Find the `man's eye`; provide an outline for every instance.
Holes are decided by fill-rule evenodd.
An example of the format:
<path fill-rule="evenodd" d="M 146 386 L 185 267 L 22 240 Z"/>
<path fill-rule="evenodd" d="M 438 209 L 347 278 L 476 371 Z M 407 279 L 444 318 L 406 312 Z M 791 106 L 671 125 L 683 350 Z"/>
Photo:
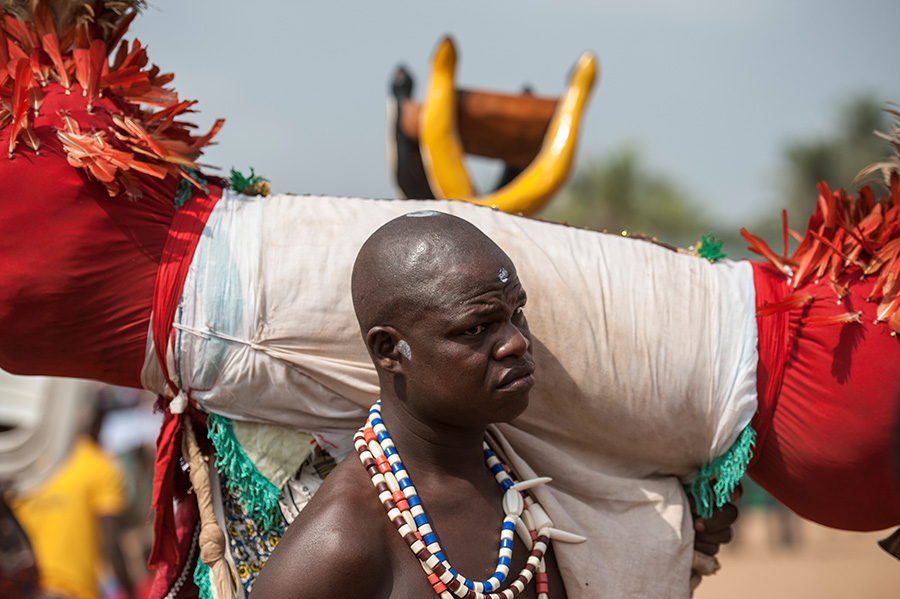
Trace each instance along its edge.
<path fill-rule="evenodd" d="M 514 316 L 518 316 L 519 317 L 524 316 L 524 309 L 523 307 L 519 307 L 514 313 Z"/>
<path fill-rule="evenodd" d="M 483 325 L 478 325 L 465 331 L 463 335 L 472 336 L 478 335 L 485 331 L 486 327 Z"/>

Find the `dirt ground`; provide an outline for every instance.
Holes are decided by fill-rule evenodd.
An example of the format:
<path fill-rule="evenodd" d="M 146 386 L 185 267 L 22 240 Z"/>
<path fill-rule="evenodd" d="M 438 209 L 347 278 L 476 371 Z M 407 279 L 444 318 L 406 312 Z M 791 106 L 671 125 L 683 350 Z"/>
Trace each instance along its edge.
<path fill-rule="evenodd" d="M 779 528 L 772 514 L 759 510 L 744 510 L 739 520 L 735 541 L 720 552 L 719 560 L 723 567 L 718 573 L 704 580 L 694 594 L 695 599 L 895 599 L 900 598 L 900 561 L 887 554 L 875 542 L 887 536 L 893 531 L 870 533 L 853 533 L 829 529 L 792 517 L 796 541 L 791 547 L 778 544 Z"/>

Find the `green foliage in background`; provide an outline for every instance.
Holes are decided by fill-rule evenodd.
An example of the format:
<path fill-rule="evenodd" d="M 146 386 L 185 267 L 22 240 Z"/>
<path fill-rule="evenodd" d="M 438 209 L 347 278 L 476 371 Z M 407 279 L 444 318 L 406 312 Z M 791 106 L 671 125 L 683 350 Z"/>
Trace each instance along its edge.
<path fill-rule="evenodd" d="M 626 146 L 603 160 L 595 159 L 577 171 L 561 194 L 540 216 L 547 219 L 614 233 L 629 232 L 658 238 L 664 242 L 686 247 L 712 231 L 709 219 L 692 201 L 687 193 L 671 178 L 651 171 L 644 163 L 636 147 Z"/>
<path fill-rule="evenodd" d="M 861 95 L 844 102 L 836 112 L 834 122 L 827 133 L 793 140 L 784 145 L 784 158 L 774 185 L 779 201 L 770 214 L 746 226 L 750 231 L 764 239 L 773 247 L 782 247 L 782 232 L 781 209 L 787 209 L 789 226 L 802 234 L 806 229 L 809 218 L 813 213 L 818 196 L 817 184 L 824 179 L 832 190 L 843 188 L 855 195 L 859 185 L 853 180 L 863 168 L 890 155 L 891 151 L 888 142 L 876 135 L 874 131 L 889 131 L 891 118 L 884 110 L 887 104 L 872 95 Z M 796 241 L 789 239 L 789 253 L 796 249 Z"/>
<path fill-rule="evenodd" d="M 824 179 L 833 190 L 843 187 L 855 194 L 854 177 L 867 165 L 883 159 L 888 155 L 889 149 L 886 141 L 875 135 L 873 131 L 887 131 L 891 125 L 888 115 L 883 109 L 885 104 L 872 96 L 860 96 L 850 100 L 840 108 L 833 131 L 824 137 L 793 141 L 786 146 L 781 185 L 792 226 L 796 228 L 805 223 L 811 213 L 817 197 L 816 184 Z"/>

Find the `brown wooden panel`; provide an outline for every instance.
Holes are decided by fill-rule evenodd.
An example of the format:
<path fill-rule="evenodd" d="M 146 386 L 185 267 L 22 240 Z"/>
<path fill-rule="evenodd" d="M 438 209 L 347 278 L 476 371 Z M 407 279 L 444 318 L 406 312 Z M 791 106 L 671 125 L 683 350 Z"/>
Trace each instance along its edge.
<path fill-rule="evenodd" d="M 512 95 L 479 91 L 459 90 L 457 94 L 458 126 L 464 150 L 468 154 L 503 160 L 510 166 L 521 168 L 528 165 L 538 152 L 557 103 L 556 99 L 544 98 L 526 94 Z M 412 101 L 404 101 L 401 107 L 400 124 L 403 133 L 413 139 L 418 140 L 418 120 L 420 104 Z"/>

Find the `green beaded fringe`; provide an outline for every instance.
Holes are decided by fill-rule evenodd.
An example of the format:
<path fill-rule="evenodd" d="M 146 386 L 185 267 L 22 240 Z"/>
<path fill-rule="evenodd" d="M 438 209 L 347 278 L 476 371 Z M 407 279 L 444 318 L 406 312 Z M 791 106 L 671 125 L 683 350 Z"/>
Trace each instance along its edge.
<path fill-rule="evenodd" d="M 730 499 L 732 493 L 740 482 L 752 457 L 757 435 L 749 423 L 743 430 L 733 445 L 727 452 L 710 463 L 704 465 L 692 482 L 685 486 L 685 491 L 694 498 L 698 515 L 704 518 L 710 518 L 713 513 L 713 507 L 722 508 Z"/>
<path fill-rule="evenodd" d="M 193 579 L 199 590 L 199 599 L 213 599 L 211 588 L 210 573 L 209 567 L 204 564 L 198 557 L 197 561 L 197 565 L 194 572 Z"/>
<path fill-rule="evenodd" d="M 226 479 L 225 484 L 230 493 L 237 494 L 244 509 L 262 528 L 270 529 L 279 524 L 278 519 L 279 510 L 278 503 L 280 491 L 274 484 L 261 474 L 237 441 L 230 420 L 219 415 L 209 414 L 207 423 L 208 427 L 208 436 L 214 446 L 216 455 L 215 464 L 219 472 L 223 473 Z"/>
<path fill-rule="evenodd" d="M 723 242 L 717 239 L 711 234 L 701 236 L 701 240 L 695 245 L 693 249 L 696 254 L 712 263 L 720 259 L 727 257 L 727 253 L 722 252 Z"/>
<path fill-rule="evenodd" d="M 174 200 L 176 208 L 181 208 L 192 196 L 194 192 L 194 185 L 188 180 L 183 178 L 180 182 L 178 192 Z M 194 177 L 200 184 L 204 194 L 208 194 L 209 192 L 206 180 L 201 175 L 199 170 L 181 166 L 182 170 Z"/>
<path fill-rule="evenodd" d="M 232 189 L 245 195 L 252 196 L 269 196 L 270 184 L 269 180 L 259 175 L 256 175 L 254 169 L 250 166 L 250 176 L 245 175 L 233 167 L 230 169 L 230 184 Z"/>

